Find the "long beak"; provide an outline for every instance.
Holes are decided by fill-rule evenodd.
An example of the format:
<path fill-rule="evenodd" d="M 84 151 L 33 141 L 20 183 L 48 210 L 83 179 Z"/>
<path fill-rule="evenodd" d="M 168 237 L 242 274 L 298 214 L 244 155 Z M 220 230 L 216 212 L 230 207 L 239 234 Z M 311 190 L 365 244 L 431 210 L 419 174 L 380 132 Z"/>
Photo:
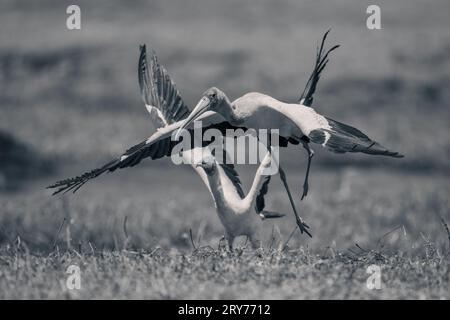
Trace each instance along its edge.
<path fill-rule="evenodd" d="M 208 97 L 204 96 L 198 103 L 191 113 L 190 114 L 185 120 L 184 122 L 178 130 L 175 136 L 175 141 L 179 140 L 182 130 L 186 128 L 190 123 L 194 121 L 202 114 L 207 111 L 210 105 L 210 101 Z"/>

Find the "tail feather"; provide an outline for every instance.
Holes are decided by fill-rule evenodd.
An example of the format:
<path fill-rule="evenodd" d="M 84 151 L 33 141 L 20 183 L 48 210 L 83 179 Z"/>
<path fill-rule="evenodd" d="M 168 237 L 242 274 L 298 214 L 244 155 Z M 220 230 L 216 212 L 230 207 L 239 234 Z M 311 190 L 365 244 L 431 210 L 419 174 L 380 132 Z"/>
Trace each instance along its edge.
<path fill-rule="evenodd" d="M 361 131 L 355 128 L 329 118 L 327 118 L 330 128 L 331 129 L 317 129 L 312 131 L 309 136 L 312 142 L 320 144 L 332 151 L 337 153 L 356 152 L 360 152 L 366 154 L 388 156 L 398 158 L 403 158 L 404 156 L 397 152 L 391 151 L 377 142 L 371 139 Z"/>

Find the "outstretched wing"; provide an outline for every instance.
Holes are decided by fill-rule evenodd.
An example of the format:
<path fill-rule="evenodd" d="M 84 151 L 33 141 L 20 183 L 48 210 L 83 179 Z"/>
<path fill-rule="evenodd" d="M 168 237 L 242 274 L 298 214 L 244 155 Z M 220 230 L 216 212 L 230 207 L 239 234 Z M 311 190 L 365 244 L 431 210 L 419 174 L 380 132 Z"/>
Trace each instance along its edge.
<path fill-rule="evenodd" d="M 322 56 L 325 41 L 330 31 L 329 29 L 324 35 L 321 43 L 320 47 L 317 47 L 317 52 L 316 57 L 315 66 L 301 95 L 299 99 L 299 103 L 307 106 L 311 106 L 313 101 L 313 96 L 315 92 L 321 73 L 326 66 L 329 60 L 328 57 L 329 53 L 338 48 L 341 45 L 335 45 L 330 49 Z"/>
<path fill-rule="evenodd" d="M 172 134 L 177 131 L 179 127 L 183 124 L 183 120 L 159 129 L 153 135 L 147 139 L 129 149 L 117 159 L 110 162 L 102 167 L 85 173 L 77 177 L 63 180 L 56 183 L 46 188 L 54 189 L 58 188 L 53 194 L 72 190 L 75 192 L 88 181 L 97 177 L 106 172 L 112 172 L 116 170 L 128 167 L 132 167 L 140 163 L 144 158 L 158 159 L 166 156 L 170 156 L 174 147 L 180 142 L 171 140 Z M 220 114 L 214 112 L 204 113 L 202 120 L 203 126 L 201 136 L 207 130 L 213 128 L 219 130 L 225 136 L 226 130 L 230 128 L 237 128 L 230 125 Z M 193 125 L 188 128 L 190 136 L 193 136 Z M 212 142 L 207 141 L 202 141 L 203 148 Z M 195 147 L 194 139 L 191 139 L 191 147 Z"/>
<path fill-rule="evenodd" d="M 321 145 L 336 153 L 356 152 L 360 152 L 373 155 L 377 155 L 388 156 L 398 158 L 403 158 L 404 156 L 398 152 L 388 150 L 388 149 L 370 138 L 365 134 L 359 130 L 353 127 L 334 120 L 330 118 L 326 118 L 327 124 L 328 122 L 327 128 L 319 128 L 311 131 L 308 136 L 311 141 Z"/>
<path fill-rule="evenodd" d="M 138 78 L 142 100 L 145 104 L 147 109 L 151 116 L 154 123 L 157 128 L 164 127 L 170 124 L 174 123 L 187 117 L 190 111 L 183 101 L 175 85 L 164 66 L 159 64 L 155 53 L 153 52 L 150 58 L 150 65 L 148 62 L 146 48 L 145 44 L 140 47 L 140 54 L 138 66 Z"/>
<path fill-rule="evenodd" d="M 88 181 L 97 177 L 106 172 L 112 172 L 118 169 L 137 165 L 141 160 L 147 157 L 151 157 L 153 159 L 158 159 L 170 154 L 175 143 L 168 138 L 157 140 L 148 144 L 146 140 L 128 149 L 123 155 L 99 168 L 94 169 L 79 176 L 59 181 L 54 184 L 47 187 L 49 189 L 58 189 L 52 194 L 54 195 L 63 192 L 67 192 L 73 190 L 74 193 Z"/>
<path fill-rule="evenodd" d="M 167 127 L 187 117 L 189 110 L 183 101 L 174 83 L 165 68 L 158 63 L 155 53 L 151 56 L 150 65 L 150 69 L 147 60 L 146 45 L 140 46 L 140 52 L 138 68 L 138 80 L 143 101 L 152 118 L 153 123 L 158 128 Z M 75 192 L 88 181 L 99 176 L 105 172 L 112 172 L 119 168 L 131 167 L 136 165 L 144 158 L 149 157 L 156 159 L 169 155 L 173 147 L 176 143 L 169 138 L 162 138 L 158 131 L 148 139 L 128 149 L 121 157 L 110 162 L 100 168 L 95 169 L 76 177 L 59 181 L 47 188 L 58 188 L 53 194 L 72 190 Z"/>

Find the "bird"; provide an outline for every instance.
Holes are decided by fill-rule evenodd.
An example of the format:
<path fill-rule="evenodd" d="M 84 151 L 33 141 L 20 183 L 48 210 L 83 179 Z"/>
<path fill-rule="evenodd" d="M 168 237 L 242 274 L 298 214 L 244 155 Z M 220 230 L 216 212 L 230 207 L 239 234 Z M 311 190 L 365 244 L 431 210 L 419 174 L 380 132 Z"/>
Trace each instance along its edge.
<path fill-rule="evenodd" d="M 160 64 L 154 51 L 148 60 L 146 46 L 141 45 L 138 66 L 138 80 L 142 99 L 157 129 L 150 137 L 126 150 L 122 155 L 100 167 L 72 178 L 61 180 L 47 187 L 54 190 L 53 195 L 69 191 L 76 192 L 87 182 L 105 173 L 137 165 L 145 158 L 158 159 L 171 155 L 174 148 L 179 142 L 174 140 L 172 136 L 178 133 L 180 128 L 187 129 L 192 136 L 194 130 L 191 121 L 193 115 L 202 120 L 202 132 L 211 129 L 219 130 L 225 136 L 227 129 L 248 129 L 241 124 L 233 125 L 222 113 L 211 111 L 202 111 L 200 116 L 195 114 L 196 108 L 192 114 L 184 102 L 174 82 L 164 66 Z M 323 38 L 321 47 L 317 54 L 316 65 L 306 85 L 301 98 L 306 103 L 312 103 L 313 95 L 322 70 L 328 61 L 327 56 L 336 46 L 331 49 L 322 57 L 322 51 L 327 32 Z M 278 163 L 280 177 L 285 188 L 300 231 L 311 237 L 311 233 L 308 231 L 309 227 L 298 213 L 288 185 L 286 174 Z M 287 146 L 288 142 L 297 143 L 291 138 L 280 137 L 280 145 Z M 202 148 L 210 143 L 203 141 Z"/>
<path fill-rule="evenodd" d="M 329 31 L 328 29 L 323 38 L 320 48 L 318 48 L 315 67 L 298 102 L 294 103 L 283 102 L 266 94 L 255 92 L 247 93 L 231 102 L 225 93 L 217 87 L 212 87 L 205 91 L 201 98 L 190 114 L 179 127 L 174 140 L 178 140 L 183 130 L 196 121 L 206 121 L 208 126 L 218 113 L 223 117 L 228 125 L 232 127 L 242 127 L 255 129 L 278 130 L 282 146 L 286 146 L 290 143 L 296 145 L 301 143 L 308 153 L 307 169 L 303 186 L 302 200 L 307 195 L 309 187 L 308 180 L 311 163 L 314 153 L 309 143 L 318 144 L 332 152 L 341 154 L 349 152 L 353 153 L 358 152 L 373 155 L 378 155 L 396 158 L 404 158 L 399 152 L 391 151 L 377 142 L 368 137 L 365 133 L 356 128 L 320 114 L 311 106 L 315 89 L 321 73 L 328 62 L 328 54 L 339 46 L 334 46 L 322 56 L 324 43 Z"/>
<path fill-rule="evenodd" d="M 239 236 L 247 236 L 253 248 L 256 249 L 261 247 L 261 220 L 272 218 L 279 218 L 285 215 L 277 212 L 268 211 L 264 210 L 265 204 L 264 196 L 267 192 L 271 175 L 266 175 L 263 170 L 270 166 L 272 161 L 271 152 L 267 152 L 260 164 L 257 170 L 251 187 L 245 196 L 238 174 L 232 165 L 218 162 L 208 147 L 200 148 L 198 147 L 182 152 L 183 159 L 193 167 L 207 187 L 211 194 L 215 204 L 217 214 L 225 230 L 225 239 L 227 240 L 229 249 L 233 251 L 233 243 L 235 238 Z M 256 211 L 257 215 L 252 211 Z"/>
<path fill-rule="evenodd" d="M 340 47 L 340 45 L 334 45 L 324 53 L 324 47 L 326 39 L 330 31 L 330 29 L 324 33 L 320 46 L 317 47 L 316 59 L 314 68 L 298 101 L 301 106 L 311 107 L 318 82 L 322 72 L 328 63 L 329 61 L 328 57 L 330 53 Z M 290 137 L 287 139 L 282 135 L 281 146 L 286 147 L 289 143 L 296 144 L 301 143 L 308 155 L 306 172 L 303 187 L 303 193 L 301 197 L 301 201 L 305 198 L 308 192 L 309 188 L 308 178 L 312 159 L 314 155 L 314 151 L 309 146 L 309 138 L 303 135 L 301 139 L 297 139 Z M 200 111 L 198 115 L 195 114 L 197 108 L 195 108 L 190 115 L 190 116 L 178 130 L 175 136 L 175 140 L 178 140 L 183 128 L 187 126 L 194 118 L 199 116 L 204 112 L 210 117 L 209 113 L 205 111 Z M 225 114 L 221 113 L 227 120 L 229 125 L 234 121 L 234 124 L 242 127 L 242 122 L 244 122 L 247 129 L 249 124 L 241 119 L 232 119 L 228 122 L 230 115 L 225 112 Z M 223 99 L 227 99 L 226 95 L 221 91 L 214 87 L 210 88 L 210 93 L 213 99 L 217 95 Z M 280 175 L 284 184 L 286 181 L 286 175 L 283 168 L 279 167 Z M 296 219 L 299 225 L 300 225 L 302 219 L 295 213 Z M 228 100 L 228 104 L 231 105 L 231 109 L 235 109 L 236 106 Z M 244 114 L 244 119 L 247 106 L 243 106 Z M 257 116 L 252 119 L 259 122 L 259 120 Z M 203 98 L 208 95 L 208 91 L 204 93 Z M 287 184 L 284 185 L 287 191 L 289 188 Z M 289 196 L 292 202 L 290 191 L 288 191 Z M 254 97 L 258 95 L 258 93 L 253 93 Z M 252 128 L 258 128 L 261 127 L 257 125 Z M 213 110 L 214 106 L 210 109 Z"/>

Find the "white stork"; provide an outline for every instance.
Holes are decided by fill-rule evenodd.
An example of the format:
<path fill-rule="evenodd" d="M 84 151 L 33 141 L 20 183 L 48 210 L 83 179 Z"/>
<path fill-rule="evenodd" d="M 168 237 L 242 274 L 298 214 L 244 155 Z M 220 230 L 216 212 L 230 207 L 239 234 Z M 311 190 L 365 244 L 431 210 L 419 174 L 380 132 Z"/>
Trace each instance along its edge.
<path fill-rule="evenodd" d="M 145 44 L 141 49 L 138 68 L 138 77 L 142 98 L 147 108 L 158 128 L 156 132 L 145 140 L 129 149 L 118 158 L 99 168 L 90 171 L 76 177 L 59 181 L 47 188 L 57 189 L 53 194 L 71 191 L 75 192 L 88 181 L 97 177 L 106 172 L 112 172 L 118 169 L 135 166 L 143 159 L 149 157 L 154 160 L 171 155 L 172 149 L 178 142 L 171 139 L 172 134 L 179 133 L 179 128 L 188 129 L 192 135 L 193 130 L 192 119 L 202 120 L 202 131 L 212 128 L 219 129 L 224 135 L 226 129 L 234 129 L 250 127 L 252 123 L 230 118 L 226 107 L 219 106 L 228 106 L 230 110 L 234 110 L 225 95 L 218 89 L 210 89 L 191 114 L 183 101 L 175 85 L 165 68 L 158 63 L 156 55 L 152 53 L 149 70 Z M 304 104 L 310 104 L 321 72 L 326 65 L 328 53 L 338 47 L 336 46 L 331 49 L 322 57 L 322 51 L 327 32 L 323 38 L 321 46 L 317 54 L 316 65 L 301 97 Z M 283 169 L 279 166 L 280 177 L 285 187 L 300 230 L 310 236 L 309 227 L 298 214 L 288 186 L 286 176 Z M 289 142 L 297 144 L 298 140 L 288 136 L 281 136 L 281 145 L 286 147 Z M 279 120 L 267 128 L 273 128 L 281 124 Z M 285 129 L 280 127 L 281 132 L 285 133 Z M 209 104 L 205 105 L 208 98 Z M 221 112 L 212 111 L 216 109 Z M 212 110 L 207 111 L 208 107 Z"/>

